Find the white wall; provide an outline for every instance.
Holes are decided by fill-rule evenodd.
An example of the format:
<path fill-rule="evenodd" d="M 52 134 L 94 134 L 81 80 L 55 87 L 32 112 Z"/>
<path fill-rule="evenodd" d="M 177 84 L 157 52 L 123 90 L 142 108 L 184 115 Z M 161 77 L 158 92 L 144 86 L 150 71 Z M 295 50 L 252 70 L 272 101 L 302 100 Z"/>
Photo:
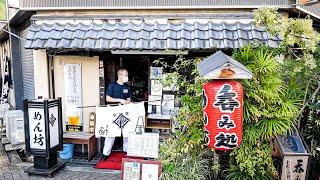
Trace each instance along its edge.
<path fill-rule="evenodd" d="M 99 57 L 95 56 L 95 57 L 71 56 L 55 56 L 53 61 L 54 67 L 54 81 L 55 97 L 62 97 L 63 107 L 63 115 L 65 110 L 64 105 L 64 74 L 63 63 L 81 63 L 82 71 L 82 98 L 83 106 L 99 105 Z M 89 132 L 89 112 L 95 112 L 95 108 L 83 108 L 83 123 L 84 127 L 83 128 L 84 132 Z M 65 131 L 65 125 L 66 123 L 65 116 L 63 116 L 63 126 Z"/>
<path fill-rule="evenodd" d="M 39 97 L 37 96 L 41 96 L 44 98 L 49 98 L 49 85 L 48 68 L 48 64 L 46 50 L 33 50 L 33 54 L 34 72 L 34 78 L 35 94 L 35 98 Z"/>

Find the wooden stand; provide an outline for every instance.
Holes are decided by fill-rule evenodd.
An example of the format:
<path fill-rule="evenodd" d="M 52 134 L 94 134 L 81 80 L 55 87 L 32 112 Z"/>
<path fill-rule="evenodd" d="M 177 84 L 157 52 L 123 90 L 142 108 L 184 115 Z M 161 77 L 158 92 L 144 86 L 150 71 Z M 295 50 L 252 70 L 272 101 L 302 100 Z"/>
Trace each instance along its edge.
<path fill-rule="evenodd" d="M 97 148 L 96 147 L 96 139 L 94 134 L 84 133 L 64 133 L 63 135 L 63 139 L 64 143 L 81 144 L 81 145 L 86 144 L 88 147 L 88 161 L 89 161 L 93 158 L 96 153 Z"/>

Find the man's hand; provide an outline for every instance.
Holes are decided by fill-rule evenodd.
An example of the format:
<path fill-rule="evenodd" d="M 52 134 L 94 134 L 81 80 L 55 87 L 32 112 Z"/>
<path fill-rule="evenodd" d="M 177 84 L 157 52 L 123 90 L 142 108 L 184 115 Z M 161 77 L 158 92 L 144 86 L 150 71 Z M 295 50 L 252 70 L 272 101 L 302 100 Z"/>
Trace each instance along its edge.
<path fill-rule="evenodd" d="M 122 99 L 120 99 L 120 103 L 123 104 L 127 104 L 128 102 L 126 100 Z"/>

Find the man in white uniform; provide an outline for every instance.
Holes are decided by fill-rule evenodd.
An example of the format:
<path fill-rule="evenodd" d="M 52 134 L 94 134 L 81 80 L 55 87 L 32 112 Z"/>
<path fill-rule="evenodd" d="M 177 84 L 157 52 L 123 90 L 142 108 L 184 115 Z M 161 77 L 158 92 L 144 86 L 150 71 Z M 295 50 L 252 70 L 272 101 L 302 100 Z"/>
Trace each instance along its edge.
<path fill-rule="evenodd" d="M 118 77 L 117 81 L 110 83 L 107 89 L 106 96 L 106 101 L 109 103 L 117 103 L 126 104 L 131 102 L 131 98 L 132 94 L 129 85 L 127 84 L 128 80 L 128 72 L 125 68 L 120 68 L 117 72 L 117 77 Z M 114 143 L 115 139 L 115 137 L 106 137 L 105 140 L 103 151 L 104 159 L 105 159 L 110 155 L 112 147 Z M 123 151 L 127 153 L 128 141 L 128 137 L 123 137 Z"/>

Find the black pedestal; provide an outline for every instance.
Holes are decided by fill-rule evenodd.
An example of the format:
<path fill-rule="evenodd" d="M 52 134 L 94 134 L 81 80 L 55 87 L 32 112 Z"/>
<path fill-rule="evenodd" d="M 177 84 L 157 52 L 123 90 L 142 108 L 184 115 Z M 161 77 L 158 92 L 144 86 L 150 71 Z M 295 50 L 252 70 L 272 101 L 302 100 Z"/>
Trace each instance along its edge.
<path fill-rule="evenodd" d="M 60 162 L 58 163 L 52 167 L 48 169 L 37 169 L 33 167 L 28 168 L 28 169 L 24 171 L 27 173 L 29 174 L 27 175 L 36 175 L 47 176 L 51 178 L 53 174 L 65 166 L 65 163 L 60 163 Z"/>
<path fill-rule="evenodd" d="M 65 166 L 65 163 L 57 163 L 57 152 L 55 151 L 51 152 L 50 151 L 49 157 L 50 158 L 48 158 L 44 156 L 40 156 L 34 155 L 34 166 L 27 169 L 28 170 L 24 171 L 30 175 L 38 175 L 52 177 L 53 174 L 57 171 Z"/>

